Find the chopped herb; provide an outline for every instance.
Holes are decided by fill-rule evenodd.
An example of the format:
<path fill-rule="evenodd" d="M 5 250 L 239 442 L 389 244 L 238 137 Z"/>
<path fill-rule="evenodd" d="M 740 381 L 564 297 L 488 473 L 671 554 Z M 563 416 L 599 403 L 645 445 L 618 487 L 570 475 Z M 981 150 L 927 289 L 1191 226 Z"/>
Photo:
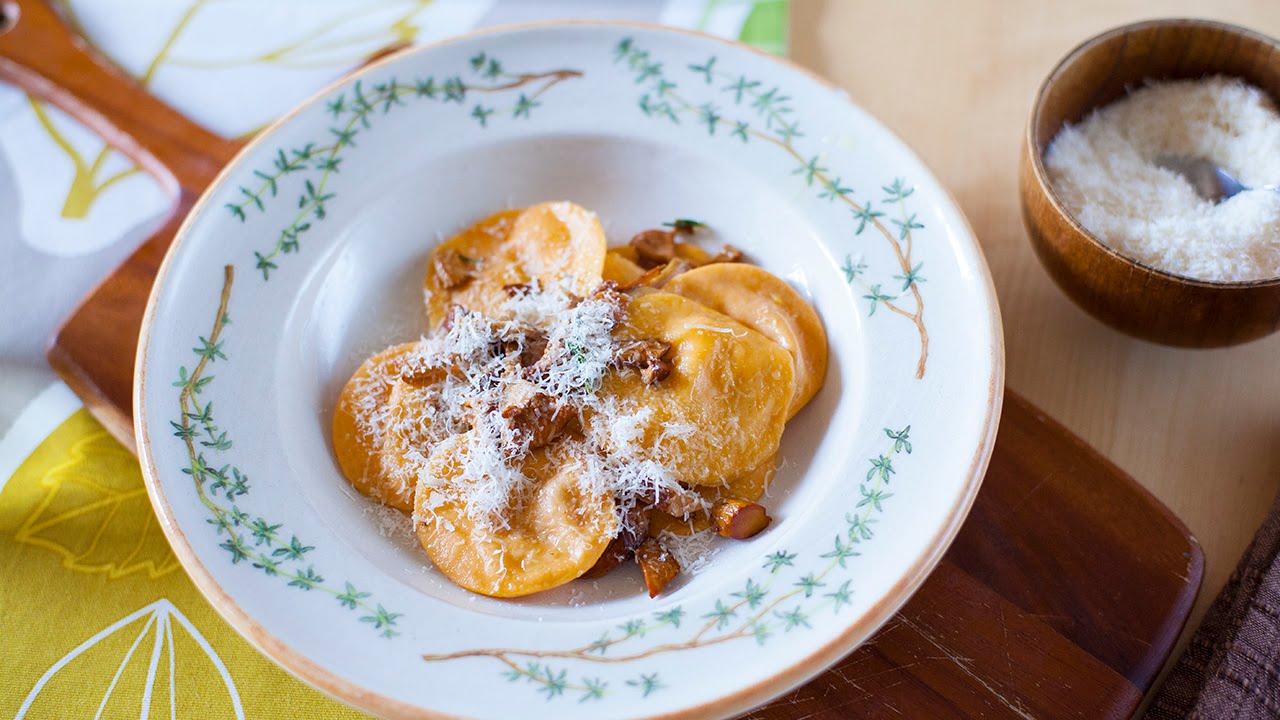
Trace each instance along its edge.
<path fill-rule="evenodd" d="M 586 361 L 587 355 L 587 351 L 585 347 L 572 341 L 568 341 L 565 346 L 569 353 L 575 362 L 582 363 Z"/>
<path fill-rule="evenodd" d="M 698 228 L 707 227 L 706 223 L 695 220 L 683 218 L 678 218 L 671 222 L 664 222 L 662 226 L 671 227 L 678 233 L 693 233 Z"/>

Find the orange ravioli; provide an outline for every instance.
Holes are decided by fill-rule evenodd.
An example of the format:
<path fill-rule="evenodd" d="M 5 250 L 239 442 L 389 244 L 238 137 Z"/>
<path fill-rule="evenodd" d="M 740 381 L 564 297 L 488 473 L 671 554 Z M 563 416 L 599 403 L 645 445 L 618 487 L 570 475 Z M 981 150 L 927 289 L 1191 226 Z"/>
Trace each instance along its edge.
<path fill-rule="evenodd" d="M 726 486 L 730 481 L 755 469 L 776 453 L 794 388 L 793 357 L 778 344 L 734 320 L 678 295 L 657 290 L 632 297 L 624 324 L 616 332 L 621 338 L 654 338 L 671 344 L 672 374 L 654 386 L 646 386 L 637 372 L 623 371 L 607 375 L 599 391 L 603 403 L 614 408 L 610 415 L 635 423 L 634 443 L 686 485 Z M 599 414 L 586 420 L 587 431 L 608 445 L 616 428 Z"/>
<path fill-rule="evenodd" d="M 456 252 L 466 260 L 479 265 L 487 261 L 507 239 L 516 219 L 522 211 L 517 209 L 499 211 L 445 241 L 432 253 L 424 280 L 424 294 L 430 327 L 434 329 L 444 318 L 449 306 L 455 303 L 467 306 L 468 296 L 471 284 L 453 288 L 446 288 L 439 275 L 435 259 L 442 253 Z"/>
<path fill-rule="evenodd" d="M 434 446 L 458 430 L 436 420 L 444 414 L 445 402 L 440 393 L 440 384 L 445 376 L 445 370 L 432 368 L 409 377 L 402 377 L 394 383 L 387 402 L 387 428 L 378 452 L 382 478 L 383 503 L 409 513 L 413 510 L 414 494 L 419 472 L 424 465 Z"/>
<path fill-rule="evenodd" d="M 505 526 L 482 529 L 459 503 L 460 493 L 450 490 L 450 482 L 458 482 L 466 464 L 472 462 L 468 433 L 456 436 L 437 446 L 429 461 L 430 484 L 424 477 L 416 491 L 416 531 L 421 545 L 436 566 L 454 582 L 468 590 L 493 597 L 517 597 L 556 587 L 582 575 L 595 564 L 618 531 L 613 498 L 607 493 L 591 496 L 576 471 L 577 465 L 559 465 L 541 448 L 522 459 L 520 470 L 529 480 L 503 514 Z"/>
<path fill-rule="evenodd" d="M 622 254 L 614 250 L 608 250 L 602 272 L 602 279 L 606 281 L 612 281 L 622 285 L 626 285 L 642 275 L 645 271 Z"/>
<path fill-rule="evenodd" d="M 794 357 L 796 382 L 788 418 L 800 410 L 813 396 L 823 384 L 827 363 L 827 341 L 821 320 L 811 305 L 782 279 L 758 267 L 740 263 L 726 263 L 703 266 L 678 275 L 664 286 L 665 290 L 687 297 L 740 322 L 784 347 Z"/>
<path fill-rule="evenodd" d="M 731 480 L 721 488 L 699 488 L 699 492 L 707 499 L 713 501 L 722 497 L 730 497 L 753 502 L 758 501 L 764 494 L 776 470 L 777 457 L 775 453 L 755 468 Z"/>
<path fill-rule="evenodd" d="M 586 296 L 601 283 L 606 251 L 604 231 L 595 214 L 573 203 L 561 201 L 534 205 L 518 213 L 512 220 L 503 213 L 491 217 L 493 230 L 476 231 L 496 236 L 505 222 L 511 222 L 506 236 L 489 245 L 481 242 L 468 246 L 456 237 L 445 243 L 436 252 L 462 251 L 462 247 L 470 247 L 476 256 L 462 254 L 476 265 L 475 277 L 454 288 L 445 290 L 436 274 L 435 262 L 431 262 L 426 282 L 428 317 L 433 329 L 439 325 L 452 303 L 494 317 L 499 317 L 501 305 L 510 297 L 504 287 L 538 281 L 546 288 L 560 283 L 571 293 Z M 462 234 L 467 235 L 480 226 L 475 226 Z"/>
<path fill-rule="evenodd" d="M 358 492 L 379 502 L 407 512 L 412 509 L 412 491 L 404 491 L 397 479 L 392 478 L 382 459 L 381 452 L 389 424 L 389 405 L 393 388 L 404 372 L 406 360 L 418 348 L 418 343 L 412 342 L 391 347 L 371 357 L 360 366 L 342 389 L 335 411 L 332 429 L 335 454 L 343 474 Z"/>
<path fill-rule="evenodd" d="M 517 219 L 503 254 L 511 267 L 523 273 L 528 280 L 539 280 L 544 288 L 565 281 L 568 290 L 580 296 L 586 296 L 600 285 L 606 251 L 605 233 L 596 214 L 571 202 L 561 201 L 530 206 Z"/>

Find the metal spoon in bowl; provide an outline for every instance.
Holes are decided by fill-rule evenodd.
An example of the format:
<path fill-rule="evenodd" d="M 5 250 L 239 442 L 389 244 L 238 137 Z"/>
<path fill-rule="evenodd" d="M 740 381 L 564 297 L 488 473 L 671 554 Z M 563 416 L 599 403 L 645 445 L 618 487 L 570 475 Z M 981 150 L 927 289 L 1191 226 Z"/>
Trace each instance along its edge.
<path fill-rule="evenodd" d="M 1263 185 L 1256 188 L 1251 188 L 1242 184 L 1226 171 L 1206 158 L 1175 155 L 1163 155 L 1156 158 L 1156 165 L 1184 176 L 1202 198 L 1217 203 L 1246 190 L 1259 189 L 1280 192 L 1280 185 L 1274 184 Z"/>

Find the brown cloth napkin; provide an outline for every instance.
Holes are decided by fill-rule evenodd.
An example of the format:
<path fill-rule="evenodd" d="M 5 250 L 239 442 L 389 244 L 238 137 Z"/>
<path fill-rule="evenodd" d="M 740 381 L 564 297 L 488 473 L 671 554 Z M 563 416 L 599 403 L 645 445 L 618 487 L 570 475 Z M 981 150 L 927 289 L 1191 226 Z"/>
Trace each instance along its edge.
<path fill-rule="evenodd" d="M 1280 720 L 1280 501 L 1279 497 L 1269 516 L 1260 529 L 1227 584 L 1212 605 L 1185 652 L 1159 692 L 1147 715 L 1151 720 L 1220 720 Z"/>

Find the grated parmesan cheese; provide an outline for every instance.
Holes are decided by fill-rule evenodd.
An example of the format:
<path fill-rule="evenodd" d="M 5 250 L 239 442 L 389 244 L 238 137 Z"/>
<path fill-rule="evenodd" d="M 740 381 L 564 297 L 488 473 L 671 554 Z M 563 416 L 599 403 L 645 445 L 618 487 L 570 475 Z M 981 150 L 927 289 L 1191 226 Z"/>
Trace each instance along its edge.
<path fill-rule="evenodd" d="M 714 530 L 707 529 L 700 532 L 683 535 L 666 531 L 659 533 L 659 541 L 680 567 L 682 572 L 695 574 L 707 568 L 719 548 L 718 535 Z"/>
<path fill-rule="evenodd" d="M 585 437 L 566 436 L 544 450 L 559 469 L 573 473 L 585 494 L 613 496 L 618 523 L 631 522 L 636 507 L 654 504 L 663 491 L 683 491 L 672 472 L 643 454 L 640 442 L 653 415 L 652 407 L 635 408 L 596 393 L 618 350 L 611 330 L 625 318 L 621 296 L 605 292 L 579 299 L 558 282 L 514 294 L 491 316 L 458 308 L 435 336 L 421 340 L 401 363 L 403 367 L 444 369 L 442 379 L 429 387 L 429 401 L 414 404 L 424 412 L 391 419 L 386 411 L 370 414 L 369 431 L 399 433 L 409 437 L 432 438 L 427 426 L 446 429 L 449 439 L 404 452 L 399 459 L 427 489 L 448 487 L 448 493 L 429 492 L 417 510 L 427 513 L 448 500 L 458 505 L 469 521 L 477 541 L 495 530 L 509 529 L 511 517 L 532 488 L 521 468 L 530 450 L 528 439 L 513 435 L 497 409 L 513 383 L 531 384 L 582 419 L 587 413 L 605 418 L 607 432 Z M 526 368 L 518 363 L 521 352 L 535 333 L 547 339 L 541 360 Z M 399 378 L 398 370 L 389 369 L 370 381 L 370 389 L 382 392 Z M 698 430 L 693 424 L 667 422 L 663 433 L 685 438 Z"/>
<path fill-rule="evenodd" d="M 1053 138 L 1044 158 L 1053 188 L 1069 212 L 1097 238 L 1142 263 L 1187 277 L 1218 282 L 1259 280 L 1280 276 L 1280 193 L 1264 189 L 1248 190 L 1217 204 L 1202 199 L 1182 175 L 1155 165 L 1160 155 L 1200 156 L 1216 163 L 1249 188 L 1280 183 L 1280 112 L 1262 91 L 1233 79 L 1215 77 L 1206 79 L 1152 83 L 1095 112 L 1077 125 L 1067 125 Z"/>
<path fill-rule="evenodd" d="M 688 421 L 655 422 L 655 408 L 631 398 L 602 397 L 598 392 L 619 351 L 613 329 L 625 321 L 625 297 L 608 288 L 581 299 L 571 291 L 572 277 L 534 282 L 505 300 L 491 315 L 456 307 L 433 335 L 395 350 L 394 361 L 373 364 L 357 391 L 357 425 L 361 434 L 395 451 L 381 454 L 385 479 L 420 489 L 412 524 L 429 515 L 452 531 L 464 524 L 476 542 L 491 540 L 495 531 L 509 530 L 525 499 L 532 497 L 534 479 L 524 474 L 531 451 L 529 433 L 516 432 L 499 410 L 513 389 L 528 392 L 529 385 L 550 398 L 556 415 L 567 410 L 584 432 L 572 432 L 539 449 L 559 472 L 569 472 L 586 497 L 610 495 L 614 501 L 616 527 L 628 527 L 638 519 L 637 508 L 651 506 L 668 493 L 688 495 L 662 457 L 649 451 L 654 440 L 679 448 L 697 436 L 700 427 Z M 686 572 L 705 568 L 718 534 L 706 532 L 690 536 L 664 534 L 660 540 Z M 447 502 L 468 520 L 458 524 L 435 512 Z M 379 516 L 381 532 L 404 532 L 404 528 Z M 537 362 L 520 361 L 525 351 L 544 346 Z M 501 550 L 495 547 L 495 562 L 501 575 Z M 712 503 L 694 495 L 706 511 Z M 571 213 L 561 221 L 575 221 Z"/>
<path fill-rule="evenodd" d="M 371 515 L 378 528 L 381 537 L 402 537 L 412 535 L 413 527 L 411 519 L 401 512 L 389 506 L 378 504 L 367 504 L 364 511 L 366 515 Z"/>

